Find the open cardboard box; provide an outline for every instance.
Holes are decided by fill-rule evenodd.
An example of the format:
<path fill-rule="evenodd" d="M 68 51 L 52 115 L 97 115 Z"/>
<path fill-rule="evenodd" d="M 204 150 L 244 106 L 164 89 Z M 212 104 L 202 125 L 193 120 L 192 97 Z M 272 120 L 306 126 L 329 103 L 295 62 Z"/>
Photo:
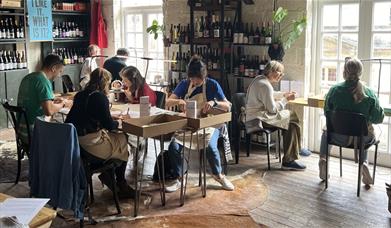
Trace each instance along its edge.
<path fill-rule="evenodd" d="M 231 121 L 232 114 L 230 113 L 232 112 L 227 112 L 221 113 L 223 112 L 217 113 L 216 111 L 216 114 L 198 118 L 188 118 L 188 126 L 194 129 L 202 129 L 208 127 L 214 126 L 220 124 Z"/>
<path fill-rule="evenodd" d="M 124 119 L 122 125 L 122 130 L 127 133 L 142 137 L 148 138 L 163 135 L 177 131 L 186 128 L 188 120 L 184 117 L 174 115 L 163 114 L 159 115 L 137 118 L 132 118 Z"/>

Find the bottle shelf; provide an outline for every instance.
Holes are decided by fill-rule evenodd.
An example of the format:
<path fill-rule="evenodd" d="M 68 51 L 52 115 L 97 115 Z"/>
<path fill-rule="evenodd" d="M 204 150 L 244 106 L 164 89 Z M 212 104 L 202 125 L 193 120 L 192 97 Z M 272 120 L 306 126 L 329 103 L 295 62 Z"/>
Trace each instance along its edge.
<path fill-rule="evenodd" d="M 11 44 L 22 43 L 26 42 L 26 39 L 22 38 L 22 39 L 20 38 L 18 39 L 0 39 L 0 44 Z"/>
<path fill-rule="evenodd" d="M 24 13 L 20 12 L 14 12 L 4 11 L 0 10 L 0 16 L 24 16 Z"/>
<path fill-rule="evenodd" d="M 5 70 L 1 70 L 0 73 L 4 73 L 5 71 L 5 73 L 10 72 L 15 72 L 28 71 L 28 69 L 26 68 L 21 68 L 23 69 L 19 69 Z"/>
<path fill-rule="evenodd" d="M 271 45 L 272 44 L 240 44 L 234 43 L 231 45 L 236 46 L 245 46 L 260 47 L 267 47 Z"/>
<path fill-rule="evenodd" d="M 75 63 L 73 64 L 66 64 L 65 67 L 69 67 L 74 66 L 82 65 L 82 63 Z"/>
<path fill-rule="evenodd" d="M 22 7 L 0 7 L 0 11 L 9 10 L 19 10 L 24 11 L 24 8 Z"/>
<path fill-rule="evenodd" d="M 52 15 L 72 15 L 85 16 L 89 16 L 88 12 L 74 11 L 57 10 L 56 10 L 53 10 L 52 13 Z"/>
<path fill-rule="evenodd" d="M 220 42 L 221 38 L 196 38 L 194 39 L 193 40 L 193 44 L 199 44 L 203 45 L 201 44 L 207 45 L 211 43 L 218 42 Z M 232 40 L 229 38 L 224 38 L 224 42 L 229 42 Z"/>
<path fill-rule="evenodd" d="M 214 5 L 210 6 L 197 6 L 193 7 L 193 10 L 196 11 L 214 11 L 219 12 L 221 10 L 221 6 L 219 5 Z M 224 5 L 224 11 L 233 11 L 237 9 L 237 7 L 235 6 L 230 5 L 226 5 L 225 7 Z"/>
<path fill-rule="evenodd" d="M 245 79 L 253 79 L 257 76 L 254 77 L 244 76 L 232 76 L 235 78 L 242 79 L 240 78 Z"/>
<path fill-rule="evenodd" d="M 56 43 L 63 42 L 88 42 L 89 40 L 89 38 L 87 37 L 75 38 L 76 37 L 72 38 L 55 38 L 54 37 L 53 42 L 58 42 Z"/>

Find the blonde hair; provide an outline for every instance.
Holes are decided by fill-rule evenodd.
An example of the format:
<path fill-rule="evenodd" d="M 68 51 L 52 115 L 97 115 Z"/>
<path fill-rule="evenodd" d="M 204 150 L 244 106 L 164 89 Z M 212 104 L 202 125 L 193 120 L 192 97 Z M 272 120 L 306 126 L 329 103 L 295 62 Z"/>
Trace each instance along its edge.
<path fill-rule="evenodd" d="M 360 80 L 362 73 L 363 66 L 360 60 L 356 58 L 346 58 L 345 61 L 343 76 L 346 82 L 347 81 L 352 82 L 352 86 L 350 88 L 355 103 L 359 103 L 366 97 L 367 97 L 364 91 L 365 86 L 362 84 Z"/>
<path fill-rule="evenodd" d="M 277 61 L 273 60 L 269 62 L 265 67 L 263 75 L 265 75 L 267 78 L 269 74 L 275 72 L 279 71 L 282 72 L 284 71 L 284 67 L 282 63 L 281 63 Z"/>
<path fill-rule="evenodd" d="M 90 75 L 90 80 L 86 86 L 84 90 L 95 91 L 99 91 L 104 93 L 108 95 L 109 91 L 111 80 L 112 77 L 110 72 L 103 68 L 96 68 Z"/>

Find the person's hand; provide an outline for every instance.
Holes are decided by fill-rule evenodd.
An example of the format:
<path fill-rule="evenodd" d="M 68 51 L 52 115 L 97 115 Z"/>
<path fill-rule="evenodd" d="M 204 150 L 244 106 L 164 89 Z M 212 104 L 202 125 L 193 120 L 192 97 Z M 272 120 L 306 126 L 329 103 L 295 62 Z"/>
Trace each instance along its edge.
<path fill-rule="evenodd" d="M 182 99 L 178 99 L 178 105 L 177 103 L 179 110 L 184 111 L 186 111 L 186 101 L 185 101 Z"/>
<path fill-rule="evenodd" d="M 296 93 L 294 92 L 286 92 L 286 94 L 285 92 L 283 96 L 284 96 L 288 101 L 296 99 L 295 98 Z"/>
<path fill-rule="evenodd" d="M 202 113 L 206 114 L 213 106 L 214 105 L 214 101 L 209 101 L 205 103 L 203 108 L 202 109 Z"/>
<path fill-rule="evenodd" d="M 65 108 L 69 108 L 70 109 L 73 105 L 73 100 L 66 99 L 62 102 L 64 102 L 64 106 Z"/>

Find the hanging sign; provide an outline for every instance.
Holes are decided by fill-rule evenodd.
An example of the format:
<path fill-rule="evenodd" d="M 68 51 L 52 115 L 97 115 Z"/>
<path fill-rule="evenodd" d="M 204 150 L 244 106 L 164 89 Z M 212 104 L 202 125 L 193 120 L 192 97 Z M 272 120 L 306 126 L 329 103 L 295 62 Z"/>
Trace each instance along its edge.
<path fill-rule="evenodd" d="M 29 35 L 30 41 L 53 41 L 52 30 L 52 4 L 51 0 L 27 0 L 28 10 L 28 15 Z"/>

